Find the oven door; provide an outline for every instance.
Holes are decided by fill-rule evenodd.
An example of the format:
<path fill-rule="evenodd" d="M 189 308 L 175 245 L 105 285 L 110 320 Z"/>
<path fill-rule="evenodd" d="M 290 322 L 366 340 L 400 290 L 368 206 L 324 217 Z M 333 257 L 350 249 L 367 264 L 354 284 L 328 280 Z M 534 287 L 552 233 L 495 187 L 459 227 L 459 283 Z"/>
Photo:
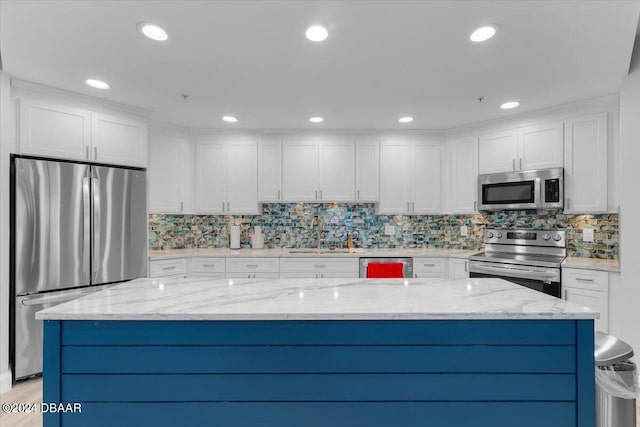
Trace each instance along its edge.
<path fill-rule="evenodd" d="M 491 263 L 486 262 L 470 261 L 469 268 L 471 278 L 499 278 L 559 298 L 561 297 L 561 292 L 560 269 L 520 265 Z"/>

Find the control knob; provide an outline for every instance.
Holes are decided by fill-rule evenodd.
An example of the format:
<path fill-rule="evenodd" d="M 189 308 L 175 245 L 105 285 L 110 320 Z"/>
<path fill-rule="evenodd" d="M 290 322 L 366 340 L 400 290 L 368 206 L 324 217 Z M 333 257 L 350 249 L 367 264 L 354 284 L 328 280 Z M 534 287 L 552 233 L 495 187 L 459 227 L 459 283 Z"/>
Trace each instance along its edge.
<path fill-rule="evenodd" d="M 487 233 L 488 238 L 492 238 L 494 237 L 494 233 L 490 231 Z"/>
<path fill-rule="evenodd" d="M 500 232 L 497 233 L 497 238 L 499 239 L 503 237 L 503 234 Z"/>
<path fill-rule="evenodd" d="M 546 233 L 542 235 L 542 239 L 546 241 L 548 241 L 550 239 L 550 235 Z"/>
<path fill-rule="evenodd" d="M 563 237 L 559 234 L 555 234 L 553 237 L 554 241 L 556 241 L 556 242 L 561 240 L 562 238 Z"/>

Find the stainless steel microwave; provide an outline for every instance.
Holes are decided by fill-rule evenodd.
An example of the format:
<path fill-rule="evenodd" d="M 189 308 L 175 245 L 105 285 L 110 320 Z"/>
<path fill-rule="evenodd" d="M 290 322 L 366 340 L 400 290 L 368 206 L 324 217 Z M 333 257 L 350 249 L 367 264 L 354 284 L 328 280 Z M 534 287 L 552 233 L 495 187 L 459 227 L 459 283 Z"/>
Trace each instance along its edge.
<path fill-rule="evenodd" d="M 552 210 L 563 209 L 564 193 L 564 176 L 563 168 L 546 169 L 512 172 L 478 175 L 478 190 L 479 210 L 489 211 L 500 210 L 522 210 L 526 209 L 537 210 Z"/>

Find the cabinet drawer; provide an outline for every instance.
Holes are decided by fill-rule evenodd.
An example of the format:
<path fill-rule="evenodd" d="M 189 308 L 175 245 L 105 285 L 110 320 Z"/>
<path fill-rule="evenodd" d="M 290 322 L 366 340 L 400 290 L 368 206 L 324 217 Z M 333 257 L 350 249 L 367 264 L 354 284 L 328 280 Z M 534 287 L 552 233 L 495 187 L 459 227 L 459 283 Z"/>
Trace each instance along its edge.
<path fill-rule="evenodd" d="M 358 258 L 343 258 L 339 259 L 331 258 L 281 258 L 280 268 L 281 272 L 300 272 L 304 273 L 309 272 L 320 273 L 324 272 L 331 273 L 350 273 L 356 276 L 349 275 L 344 277 L 357 277 L 359 273 L 359 262 Z"/>
<path fill-rule="evenodd" d="M 562 268 L 562 287 L 572 287 L 603 292 L 608 292 L 608 273 L 603 271 L 566 268 Z"/>
<path fill-rule="evenodd" d="M 191 259 L 190 273 L 220 273 L 220 277 L 224 277 L 225 267 L 225 258 L 199 257 L 195 257 Z"/>
<path fill-rule="evenodd" d="M 162 277 L 178 275 L 186 275 L 187 271 L 187 258 L 176 258 L 178 259 L 155 260 L 149 262 L 150 266 L 149 277 Z"/>
<path fill-rule="evenodd" d="M 446 258 L 426 258 L 413 258 L 413 267 L 414 273 L 424 273 L 441 272 L 445 272 Z"/>
<path fill-rule="evenodd" d="M 279 272 L 279 258 L 226 258 L 226 269 L 228 273 L 251 273 L 264 272 L 275 273 Z"/>

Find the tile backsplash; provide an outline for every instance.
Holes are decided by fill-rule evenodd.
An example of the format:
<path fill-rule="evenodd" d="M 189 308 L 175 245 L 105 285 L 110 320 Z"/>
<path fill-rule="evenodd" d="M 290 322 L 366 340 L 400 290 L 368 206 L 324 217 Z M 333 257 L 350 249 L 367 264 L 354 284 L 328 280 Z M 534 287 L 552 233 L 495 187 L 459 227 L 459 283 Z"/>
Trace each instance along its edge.
<path fill-rule="evenodd" d="M 481 249 L 485 226 L 500 228 L 564 229 L 567 234 L 567 252 L 569 256 L 617 259 L 619 247 L 618 214 L 564 214 L 560 212 L 510 211 L 472 215 L 375 215 L 374 204 L 330 204 L 292 203 L 288 204 L 263 204 L 261 215 L 230 216 L 218 215 L 171 215 L 151 214 L 149 220 L 149 248 L 155 249 L 198 248 L 223 248 L 229 245 L 229 225 L 241 225 L 241 247 L 250 248 L 250 236 L 255 226 L 262 226 L 265 237 L 265 248 L 317 247 L 319 237 L 321 247 L 345 247 L 349 235 L 353 238 L 354 247 L 371 248 L 422 248 Z M 594 228 L 594 242 L 583 242 L 581 228 Z M 463 224 L 468 227 L 468 236 L 460 237 L 460 228 Z M 384 234 L 386 225 L 392 225 L 394 233 L 390 235 Z"/>

